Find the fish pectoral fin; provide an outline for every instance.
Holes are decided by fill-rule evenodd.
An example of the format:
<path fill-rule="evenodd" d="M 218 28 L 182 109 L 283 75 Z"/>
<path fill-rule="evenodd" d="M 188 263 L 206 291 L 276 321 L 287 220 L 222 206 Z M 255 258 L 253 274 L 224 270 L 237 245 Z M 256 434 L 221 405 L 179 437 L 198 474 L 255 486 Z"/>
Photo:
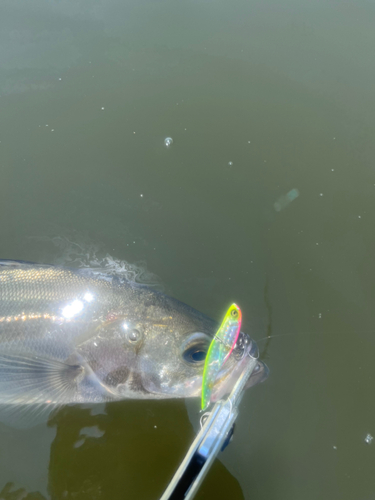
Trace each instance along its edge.
<path fill-rule="evenodd" d="M 0 353 L 0 401 L 16 403 L 20 402 L 25 403 L 33 403 L 66 402 L 70 393 L 76 388 L 76 379 L 83 371 L 83 367 L 79 365 L 71 365 L 55 360 L 29 354 L 7 353 Z"/>
<path fill-rule="evenodd" d="M 0 421 L 19 427 L 29 427 L 34 425 L 35 417 L 44 415 L 43 420 L 47 419 L 50 412 L 57 406 L 70 401 L 75 391 L 77 378 L 83 371 L 83 367 L 79 365 L 71 365 L 58 361 L 34 355 L 15 353 L 0 353 Z"/>

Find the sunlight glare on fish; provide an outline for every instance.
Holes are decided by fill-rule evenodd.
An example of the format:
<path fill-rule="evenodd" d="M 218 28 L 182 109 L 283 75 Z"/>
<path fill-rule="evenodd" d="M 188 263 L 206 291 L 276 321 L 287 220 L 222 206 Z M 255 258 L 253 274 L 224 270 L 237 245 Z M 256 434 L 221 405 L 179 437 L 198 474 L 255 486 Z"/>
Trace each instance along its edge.
<path fill-rule="evenodd" d="M 71 303 L 65 306 L 62 311 L 62 315 L 66 318 L 71 318 L 75 316 L 81 312 L 84 307 L 84 306 L 83 302 L 77 299 Z"/>
<path fill-rule="evenodd" d="M 88 292 L 86 292 L 84 296 L 85 297 L 83 297 L 86 302 L 92 302 L 94 299 L 94 295 L 92 293 Z"/>

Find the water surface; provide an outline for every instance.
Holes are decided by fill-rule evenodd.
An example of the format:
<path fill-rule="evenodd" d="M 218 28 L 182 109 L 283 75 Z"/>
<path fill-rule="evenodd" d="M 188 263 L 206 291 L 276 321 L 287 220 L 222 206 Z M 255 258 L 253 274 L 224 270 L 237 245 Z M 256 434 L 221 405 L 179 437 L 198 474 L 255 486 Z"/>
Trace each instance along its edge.
<path fill-rule="evenodd" d="M 0 257 L 60 263 L 70 259 L 73 247 L 83 260 L 93 251 L 117 261 L 137 262 L 160 279 L 165 291 L 219 320 L 231 300 L 243 309 L 244 329 L 258 340 L 273 334 L 273 340 L 258 342 L 272 371 L 268 382 L 249 391 L 243 401 L 234 440 L 211 471 L 197 498 L 228 499 L 374 499 L 375 443 L 365 444 L 366 434 L 375 435 L 374 323 L 375 127 L 375 67 L 373 63 L 375 4 L 369 1 L 287 2 L 159 1 L 36 1 L 28 3 L 3 0 L 0 19 L 0 206 Z M 158 499 L 195 435 L 183 401 L 151 402 L 125 402 L 100 409 L 65 408 L 46 425 L 27 432 L 0 427 L 0 496 L 6 500 L 28 494 L 27 498 Z M 300 195 L 278 211 L 274 204 L 293 189 Z M 174 138 L 171 148 L 163 146 L 166 136 Z"/>

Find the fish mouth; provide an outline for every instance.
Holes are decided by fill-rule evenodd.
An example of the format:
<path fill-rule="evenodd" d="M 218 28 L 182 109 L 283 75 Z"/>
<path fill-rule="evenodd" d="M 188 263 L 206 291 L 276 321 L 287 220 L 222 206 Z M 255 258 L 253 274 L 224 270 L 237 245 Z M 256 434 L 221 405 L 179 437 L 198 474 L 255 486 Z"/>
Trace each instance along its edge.
<path fill-rule="evenodd" d="M 254 359 L 259 359 L 259 351 L 256 342 L 250 338 L 250 336 L 242 332 L 240 332 L 239 338 L 233 351 L 230 357 L 220 371 L 216 380 L 212 394 L 212 400 L 213 402 L 217 401 L 231 392 L 242 371 L 240 365 L 241 360 L 246 356 L 250 356 Z M 245 388 L 251 387 L 265 380 L 268 376 L 269 372 L 268 368 L 263 362 L 258 360 L 258 362 L 255 367 L 246 384 Z"/>

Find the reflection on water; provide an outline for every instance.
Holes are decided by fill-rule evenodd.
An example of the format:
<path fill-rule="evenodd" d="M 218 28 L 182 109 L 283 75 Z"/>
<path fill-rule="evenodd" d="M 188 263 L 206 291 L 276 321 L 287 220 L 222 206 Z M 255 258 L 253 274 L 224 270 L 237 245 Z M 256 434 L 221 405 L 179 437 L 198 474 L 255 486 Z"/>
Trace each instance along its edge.
<path fill-rule="evenodd" d="M 104 412 L 97 413 L 97 407 L 85 408 L 75 406 L 65 407 L 52 416 L 48 424 L 49 429 L 39 428 L 29 430 L 27 435 L 38 434 L 39 439 L 28 459 L 27 468 L 37 464 L 33 474 L 40 477 L 48 472 L 46 490 L 43 494 L 38 491 L 34 492 L 23 486 L 28 482 L 26 469 L 24 477 L 18 473 L 16 482 L 12 482 L 12 466 L 17 467 L 16 457 L 11 457 L 15 462 L 2 469 L 0 475 L 2 482 L 6 483 L 0 495 L 0 500 L 73 499 L 83 500 L 136 498 L 154 500 L 161 495 L 194 438 L 194 434 L 186 414 L 185 407 L 182 401 L 162 402 L 147 402 L 135 403 L 130 402 L 106 404 Z M 213 467 L 214 474 L 209 474 L 196 498 L 201 499 L 207 498 L 208 491 L 218 499 L 243 499 L 243 495 L 237 481 L 220 462 L 216 461 Z M 42 449 L 50 451 L 49 462 L 41 460 L 40 453 Z M 24 432 L 11 429 L 11 433 Z M 51 443 L 50 429 L 54 435 Z M 23 451 L 18 449 L 19 455 Z"/>
<path fill-rule="evenodd" d="M 14 441 L 18 441 L 17 454 L 19 458 L 18 463 L 15 456 L 9 457 L 0 474 L 4 487 L 0 494 L 0 500 L 42 500 L 46 498 L 77 499 L 83 500 L 137 498 L 153 500 L 161 495 L 194 438 L 194 433 L 186 415 L 185 407 L 182 401 L 156 402 L 147 401 L 135 404 L 131 402 L 108 403 L 103 412 L 97 413 L 98 407 L 86 408 L 75 406 L 66 406 L 51 417 L 47 428 L 41 426 L 27 431 L 28 436 L 37 435 L 38 439 L 26 461 L 22 455 L 30 446 L 30 441 L 20 447 L 20 434 L 26 432 L 2 427 L 2 431 L 13 436 Z M 213 467 L 214 475 L 208 475 L 196 498 L 205 499 L 208 491 L 218 499 L 244 499 L 238 483 L 220 462 L 216 461 Z M 46 477 L 45 492 L 31 491 L 34 486 L 28 477 L 31 469 L 37 478 Z M 12 482 L 12 467 L 20 466 L 23 461 L 24 477 L 18 469 L 16 481 Z M 43 461 L 42 456 L 47 451 L 50 459 Z M 14 464 L 9 463 L 9 458 L 15 460 Z M 31 486 L 24 488 L 25 482 Z"/>
<path fill-rule="evenodd" d="M 90 409 L 66 407 L 51 420 L 49 425 L 56 426 L 57 434 L 51 446 L 51 455 L 49 469 L 49 493 L 54 498 L 77 498 L 91 500 L 98 498 L 131 498 L 154 499 L 160 496 L 188 448 L 194 436 L 182 402 L 162 402 L 134 404 L 126 402 L 107 404 L 105 413 L 92 415 Z M 205 498 L 204 493 L 206 488 L 215 491 L 215 498 L 243 498 L 238 483 L 218 461 L 215 466 L 222 479 L 218 482 L 208 479 L 198 498 Z"/>
<path fill-rule="evenodd" d="M 32 492 L 28 493 L 25 488 L 15 488 L 14 483 L 8 482 L 0 492 L 0 500 L 47 500 L 41 493 L 37 492 Z"/>

